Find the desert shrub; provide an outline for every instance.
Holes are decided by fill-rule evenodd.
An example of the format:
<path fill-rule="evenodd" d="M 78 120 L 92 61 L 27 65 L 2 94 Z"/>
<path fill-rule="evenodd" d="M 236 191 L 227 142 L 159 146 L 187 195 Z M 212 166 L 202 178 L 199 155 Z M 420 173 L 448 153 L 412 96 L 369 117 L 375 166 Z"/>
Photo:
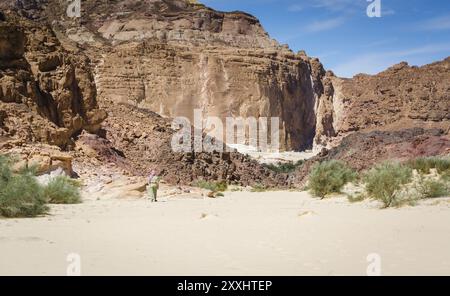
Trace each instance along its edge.
<path fill-rule="evenodd" d="M 55 204 L 74 204 L 81 203 L 81 195 L 79 189 L 80 185 L 77 181 L 65 176 L 57 176 L 50 181 L 46 187 L 45 185 L 43 192 L 46 199 L 48 203 Z"/>
<path fill-rule="evenodd" d="M 385 207 L 387 208 L 398 203 L 399 201 L 400 193 L 403 185 L 408 184 L 412 179 L 412 169 L 409 167 L 393 163 L 384 163 L 376 166 L 367 172 L 364 177 L 364 181 L 366 184 L 366 189 L 368 196 L 374 199 L 382 201 Z"/>
<path fill-rule="evenodd" d="M 288 173 L 292 172 L 304 164 L 304 160 L 300 160 L 296 162 L 281 163 L 275 164 L 269 164 L 263 165 L 267 168 L 275 172 L 280 173 Z"/>
<path fill-rule="evenodd" d="M 442 179 L 443 180 L 447 182 L 450 182 L 450 171 L 449 171 L 442 173 L 441 177 Z"/>
<path fill-rule="evenodd" d="M 445 197 L 450 196 L 450 189 L 448 183 L 442 180 L 428 179 L 421 177 L 419 181 L 417 183 L 417 190 L 422 198 L 434 198 Z"/>
<path fill-rule="evenodd" d="M 0 186 L 5 184 L 12 176 L 11 167 L 11 160 L 5 156 L 1 155 L 0 156 Z"/>
<path fill-rule="evenodd" d="M 346 183 L 353 181 L 357 177 L 357 173 L 351 169 L 345 164 L 340 161 L 332 160 L 316 164 L 313 168 L 309 176 L 309 182 L 308 186 L 313 195 L 323 198 L 327 195 L 333 193 L 339 193 Z"/>
<path fill-rule="evenodd" d="M 223 192 L 227 190 L 228 188 L 228 186 L 226 182 L 207 182 L 209 181 L 200 180 L 195 183 L 195 186 L 204 189 L 209 190 L 215 192 Z"/>
<path fill-rule="evenodd" d="M 421 173 L 425 174 L 429 174 L 431 169 L 435 169 L 441 174 L 450 172 L 450 158 L 448 157 L 422 157 L 424 158 L 419 158 L 408 161 L 407 164 L 410 168 L 414 169 Z"/>
<path fill-rule="evenodd" d="M 17 174 L 13 174 L 11 171 L 11 160 L 1 155 L 0 160 L 0 216 L 7 217 L 33 217 L 44 214 L 48 211 L 42 188 L 37 181 L 33 173 L 33 171 L 24 169 Z"/>

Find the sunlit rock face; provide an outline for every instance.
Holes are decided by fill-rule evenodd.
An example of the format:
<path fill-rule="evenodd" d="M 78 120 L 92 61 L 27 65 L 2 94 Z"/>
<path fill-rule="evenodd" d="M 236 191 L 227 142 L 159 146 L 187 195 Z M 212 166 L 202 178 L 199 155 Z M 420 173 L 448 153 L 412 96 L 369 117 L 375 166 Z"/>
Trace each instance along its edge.
<path fill-rule="evenodd" d="M 356 131 L 383 129 L 391 130 L 421 126 L 448 129 L 449 115 L 449 95 L 448 82 L 450 78 L 448 60 L 420 68 L 399 64 L 375 76 L 359 75 L 351 79 L 342 79 L 325 70 L 319 60 L 307 56 L 304 52 L 294 53 L 288 48 L 271 39 L 256 18 L 243 12 L 222 13 L 191 1 L 177 0 L 82 0 L 80 19 L 67 17 L 67 3 L 55 0 L 9 0 L 1 2 L 0 7 L 20 7 L 21 14 L 30 19 L 48 21 L 62 46 L 69 51 L 89 55 L 89 68 L 94 74 L 97 97 L 100 102 L 126 103 L 145 108 L 167 117 L 186 116 L 193 122 L 194 109 L 200 109 L 204 116 L 219 116 L 225 124 L 225 117 L 280 117 L 281 150 L 302 150 L 311 148 L 332 147 L 338 145 L 344 137 Z M 43 67 L 51 67 L 57 59 L 50 59 Z"/>
<path fill-rule="evenodd" d="M 83 56 L 76 56 L 64 50 L 50 27 L 40 23 L 35 23 L 14 14 L 3 14 L 0 23 L 0 108 L 2 116 L 0 123 L 0 137 L 26 142 L 42 142 L 64 147 L 70 144 L 72 138 L 83 130 L 97 132 L 107 113 L 98 109 L 96 98 L 96 89 L 87 57 Z"/>
<path fill-rule="evenodd" d="M 420 67 L 410 66 L 406 63 L 397 64 L 376 75 L 357 75 L 351 79 L 344 79 L 336 77 L 329 72 L 323 79 L 324 91 L 317 108 L 317 123 L 315 139 L 315 144 L 326 146 L 337 146 L 344 137 L 357 131 L 370 131 L 379 130 L 392 131 L 413 128 L 442 128 L 448 135 L 450 127 L 450 57 L 442 61 Z"/>
<path fill-rule="evenodd" d="M 255 17 L 241 12 L 222 13 L 188 1 L 147 0 L 143 1 L 82 1 L 81 18 L 73 20 L 66 15 L 67 5 L 55 0 L 40 0 L 23 3 L 22 8 L 30 17 L 49 19 L 61 42 L 68 48 L 81 49 L 91 57 L 99 100 L 111 100 L 117 103 L 124 102 L 146 108 L 168 117 L 185 116 L 192 120 L 194 109 L 201 109 L 204 116 L 219 116 L 225 124 L 225 117 L 276 117 L 280 119 L 281 149 L 298 150 L 312 147 L 315 130 L 315 108 L 317 95 L 312 76 L 310 60 L 305 54 L 296 54 L 271 39 Z"/>

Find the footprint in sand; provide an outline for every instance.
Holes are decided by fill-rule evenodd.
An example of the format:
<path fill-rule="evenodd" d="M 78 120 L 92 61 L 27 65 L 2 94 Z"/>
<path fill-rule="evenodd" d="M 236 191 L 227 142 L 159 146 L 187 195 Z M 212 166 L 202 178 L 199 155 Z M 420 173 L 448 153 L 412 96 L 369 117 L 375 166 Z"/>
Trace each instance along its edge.
<path fill-rule="evenodd" d="M 205 213 L 202 213 L 200 216 L 200 220 L 205 220 L 218 218 L 218 215 L 214 214 L 213 215 Z"/>
<path fill-rule="evenodd" d="M 298 215 L 298 217 L 310 217 L 316 215 L 317 215 L 317 213 L 313 211 L 301 211 Z"/>
<path fill-rule="evenodd" d="M 9 241 L 16 241 L 33 242 L 37 242 L 46 241 L 42 238 L 38 237 L 0 237 L 0 241 L 6 242 Z"/>

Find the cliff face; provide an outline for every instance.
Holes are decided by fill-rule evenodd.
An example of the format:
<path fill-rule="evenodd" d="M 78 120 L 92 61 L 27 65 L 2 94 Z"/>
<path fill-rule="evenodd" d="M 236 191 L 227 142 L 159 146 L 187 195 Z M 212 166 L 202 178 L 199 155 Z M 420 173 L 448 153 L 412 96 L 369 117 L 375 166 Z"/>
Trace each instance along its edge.
<path fill-rule="evenodd" d="M 87 58 L 82 56 L 74 56 L 63 50 L 50 27 L 25 20 L 14 15 L 3 15 L 3 19 L 0 23 L 0 108 L 2 115 L 0 127 L 0 134 L 7 139 L 13 139 L 21 141 L 43 142 L 63 147 L 67 146 L 70 142 L 72 137 L 83 130 L 95 132 L 100 128 L 100 124 L 106 116 L 105 112 L 98 109 L 96 98 L 96 89 L 89 66 Z"/>
<path fill-rule="evenodd" d="M 76 55 L 88 55 L 90 60 L 85 59 L 83 63 L 70 61 L 67 65 L 59 66 L 63 60 L 50 51 L 42 55 L 48 60 L 39 68 L 39 63 L 24 55 L 32 71 L 59 73 L 54 67 L 54 62 L 60 68 L 68 67 L 80 77 L 85 75 L 82 100 L 92 102 L 96 90 L 99 102 L 106 111 L 112 112 L 111 104 L 125 103 L 150 110 L 167 117 L 185 116 L 193 120 L 193 109 L 201 109 L 204 116 L 235 117 L 280 117 L 282 149 L 291 150 L 337 146 L 343 138 L 357 131 L 390 130 L 419 127 L 449 129 L 449 60 L 418 68 L 399 64 L 375 76 L 359 75 L 351 79 L 341 79 L 325 71 L 319 60 L 310 58 L 303 53 L 296 54 L 270 38 L 256 18 L 243 12 L 222 13 L 185 0 L 82 0 L 81 18 L 70 18 L 66 15 L 67 3 L 55 0 L 8 0 L 0 3 L 0 7 L 17 9 L 23 16 L 36 22 L 43 20 L 50 22 L 62 47 Z M 66 127 L 72 132 L 79 130 L 79 120 L 65 120 L 61 110 L 58 116 L 51 115 L 54 111 L 48 110 L 42 113 L 59 127 Z M 71 114 L 80 114 L 84 122 L 91 121 L 75 108 Z M 94 87 L 88 67 L 93 70 L 96 88 Z M 46 88 L 46 93 L 55 94 L 55 88 Z M 72 85 L 61 89 L 75 89 Z M 0 126 L 4 120 L 0 113 Z M 62 97 L 58 93 L 52 97 Z M 86 110 L 93 106 L 90 102 Z"/>
<path fill-rule="evenodd" d="M 448 133 L 450 125 L 450 57 L 443 61 L 420 67 L 412 67 L 405 63 L 398 64 L 376 75 L 358 75 L 351 79 L 340 79 L 329 73 L 323 78 L 324 92 L 319 101 L 317 112 L 317 126 L 315 140 L 316 144 L 327 146 L 337 146 L 345 136 L 357 131 L 390 130 L 398 130 L 415 127 L 428 128 L 441 128 Z"/>
<path fill-rule="evenodd" d="M 281 124 L 281 146 L 286 149 L 304 149 L 311 146 L 314 133 L 314 113 L 315 95 L 312 87 L 310 66 L 307 59 L 293 53 L 269 38 L 257 19 L 244 13 L 220 13 L 202 6 L 186 4 L 182 1 L 149 1 L 141 8 L 122 12 L 126 17 L 110 17 L 104 22 L 94 22 L 95 34 L 101 34 L 102 39 L 101 44 L 110 44 L 110 49 L 99 58 L 96 69 L 97 84 L 100 98 L 112 99 L 117 102 L 126 102 L 149 109 L 168 117 L 185 116 L 193 120 L 193 109 L 202 109 L 204 116 L 218 116 L 225 122 L 225 117 L 279 117 Z"/>
<path fill-rule="evenodd" d="M 304 149 L 311 145 L 314 132 L 314 107 L 315 101 L 308 64 L 292 55 L 286 56 L 265 50 L 245 50 L 221 47 L 198 48 L 189 46 L 140 43 L 115 47 L 113 51 L 104 56 L 96 69 L 96 80 L 100 97 L 118 102 L 125 102 L 152 110 L 162 115 L 170 117 L 183 116 L 190 118 L 192 123 L 194 109 L 202 109 L 204 116 L 218 116 L 225 122 L 225 117 L 279 117 L 281 122 L 282 146 L 287 149 Z"/>
<path fill-rule="evenodd" d="M 219 116 L 225 123 L 225 117 L 280 117 L 282 149 L 299 150 L 312 147 L 315 130 L 315 118 L 314 109 L 318 95 L 313 84 L 311 60 L 302 54 L 295 54 L 269 37 L 256 18 L 243 12 L 222 13 L 197 4 L 190 4 L 186 1 L 166 0 L 124 1 L 87 0 L 82 2 L 81 19 L 70 19 L 65 14 L 66 5 L 54 0 L 22 0 L 21 3 L 28 3 L 27 9 L 23 9 L 27 15 L 35 18 L 44 17 L 50 19 L 62 42 L 68 48 L 82 48 L 92 59 L 99 100 L 128 103 L 151 110 L 167 117 L 185 116 L 193 120 L 193 109 L 202 109 L 204 116 Z"/>

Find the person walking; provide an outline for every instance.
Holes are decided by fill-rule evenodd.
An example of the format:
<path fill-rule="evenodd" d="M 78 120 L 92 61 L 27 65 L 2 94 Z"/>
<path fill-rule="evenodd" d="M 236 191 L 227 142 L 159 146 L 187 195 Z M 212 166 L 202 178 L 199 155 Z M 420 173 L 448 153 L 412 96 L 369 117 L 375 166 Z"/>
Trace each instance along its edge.
<path fill-rule="evenodd" d="M 151 202 L 157 202 L 157 192 L 159 188 L 160 177 L 157 175 L 155 170 L 152 170 L 152 171 L 149 176 L 147 190 L 148 195 Z"/>

